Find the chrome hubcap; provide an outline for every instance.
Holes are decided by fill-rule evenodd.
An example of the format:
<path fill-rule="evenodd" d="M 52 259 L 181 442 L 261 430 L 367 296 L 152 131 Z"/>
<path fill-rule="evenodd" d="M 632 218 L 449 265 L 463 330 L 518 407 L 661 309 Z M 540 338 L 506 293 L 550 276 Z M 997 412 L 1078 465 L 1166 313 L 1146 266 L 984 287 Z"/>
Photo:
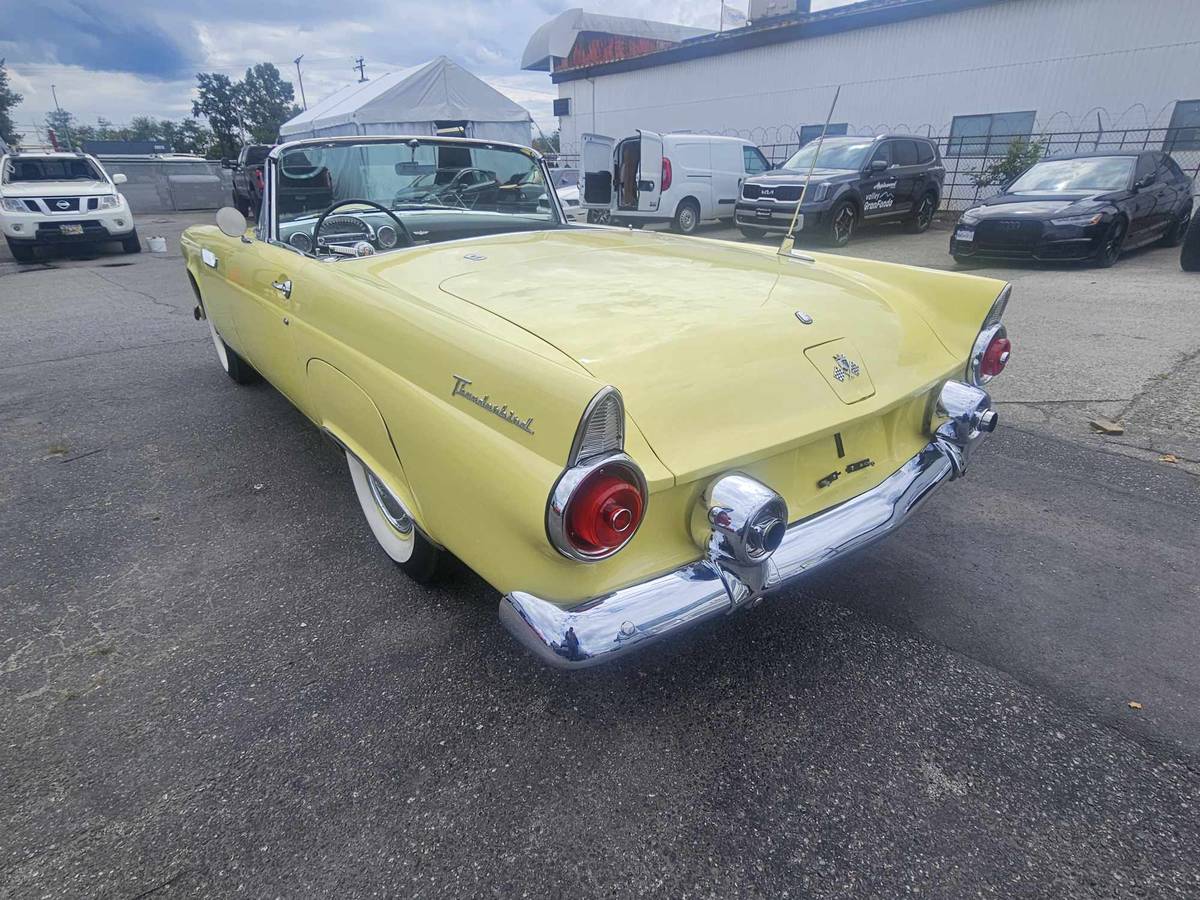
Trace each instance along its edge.
<path fill-rule="evenodd" d="M 391 526 L 399 533 L 406 536 L 411 534 L 413 529 L 413 523 L 411 518 L 391 492 L 369 469 L 366 474 L 371 493 L 378 507 Z"/>

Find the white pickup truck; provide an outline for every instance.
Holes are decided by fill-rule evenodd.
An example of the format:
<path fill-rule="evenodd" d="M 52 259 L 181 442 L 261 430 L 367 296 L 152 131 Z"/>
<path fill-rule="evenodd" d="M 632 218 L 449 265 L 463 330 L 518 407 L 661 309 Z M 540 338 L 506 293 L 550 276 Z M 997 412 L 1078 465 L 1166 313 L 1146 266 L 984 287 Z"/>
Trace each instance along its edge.
<path fill-rule="evenodd" d="M 125 253 L 140 253 L 140 243 L 128 203 L 116 188 L 127 180 L 123 173 L 110 177 L 95 157 L 80 153 L 58 152 L 23 152 L 12 150 L 0 157 L 0 226 L 13 257 L 19 261 L 32 261 L 36 246 L 120 242 Z"/>

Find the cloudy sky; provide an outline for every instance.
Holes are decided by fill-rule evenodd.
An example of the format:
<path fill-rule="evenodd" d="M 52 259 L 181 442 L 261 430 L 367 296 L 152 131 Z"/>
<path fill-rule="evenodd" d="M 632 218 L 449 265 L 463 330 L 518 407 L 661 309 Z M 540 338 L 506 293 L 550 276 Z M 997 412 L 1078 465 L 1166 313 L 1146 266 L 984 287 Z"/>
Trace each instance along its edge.
<path fill-rule="evenodd" d="M 555 91 L 546 73 L 520 72 L 520 55 L 529 36 L 541 23 L 581 0 L 358 0 L 341 3 L 318 0 L 258 3 L 233 0 L 36 0 L 32 3 L 0 0 L 0 58 L 6 58 L 12 82 L 25 101 L 14 111 L 19 128 L 30 129 L 54 106 L 50 86 L 55 84 L 59 103 L 85 123 L 103 117 L 119 125 L 137 114 L 178 119 L 189 115 L 196 71 L 218 71 L 238 79 L 251 64 L 270 60 L 295 84 L 293 59 L 303 52 L 304 89 L 310 104 L 358 76 L 351 69 L 356 55 L 366 58 L 368 76 L 425 62 L 438 55 L 449 56 L 527 108 L 547 132 L 555 126 L 549 107 Z M 595 0 L 584 7 L 612 14 L 651 18 L 716 29 L 720 0 Z M 839 5 L 847 0 L 814 0 L 813 9 Z M 730 4 L 746 9 L 746 0 L 732 0 Z"/>

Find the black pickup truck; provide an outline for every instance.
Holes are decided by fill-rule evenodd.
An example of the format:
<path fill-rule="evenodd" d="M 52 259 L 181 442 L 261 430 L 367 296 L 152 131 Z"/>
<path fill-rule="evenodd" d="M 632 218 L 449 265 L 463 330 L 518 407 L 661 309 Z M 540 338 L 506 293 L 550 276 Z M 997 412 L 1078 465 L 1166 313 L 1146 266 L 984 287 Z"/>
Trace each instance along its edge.
<path fill-rule="evenodd" d="M 264 180 L 263 167 L 272 145 L 247 145 L 242 147 L 236 161 L 225 161 L 226 168 L 232 169 L 234 206 L 247 217 L 252 215 L 257 216 L 261 204 Z"/>

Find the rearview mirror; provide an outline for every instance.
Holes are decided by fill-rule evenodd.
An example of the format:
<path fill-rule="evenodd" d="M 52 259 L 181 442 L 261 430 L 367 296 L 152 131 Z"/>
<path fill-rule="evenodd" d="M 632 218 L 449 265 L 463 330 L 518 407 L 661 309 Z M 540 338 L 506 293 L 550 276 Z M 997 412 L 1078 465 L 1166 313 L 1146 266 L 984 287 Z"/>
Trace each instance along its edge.
<path fill-rule="evenodd" d="M 127 176 L 122 173 L 117 173 L 112 176 L 112 181 L 114 185 L 119 185 L 127 183 Z"/>
<path fill-rule="evenodd" d="M 870 164 L 869 170 L 873 173 L 881 172 L 887 170 L 889 166 L 888 162 L 884 160 L 873 160 Z"/>
<path fill-rule="evenodd" d="M 1134 190 L 1141 190 L 1149 187 L 1155 183 L 1155 175 L 1150 173 L 1137 180 L 1134 184 Z"/>
<path fill-rule="evenodd" d="M 245 217 L 239 210 L 227 206 L 218 210 L 216 214 L 216 223 L 221 232 L 230 237 L 242 237 L 247 229 L 247 222 Z"/>

